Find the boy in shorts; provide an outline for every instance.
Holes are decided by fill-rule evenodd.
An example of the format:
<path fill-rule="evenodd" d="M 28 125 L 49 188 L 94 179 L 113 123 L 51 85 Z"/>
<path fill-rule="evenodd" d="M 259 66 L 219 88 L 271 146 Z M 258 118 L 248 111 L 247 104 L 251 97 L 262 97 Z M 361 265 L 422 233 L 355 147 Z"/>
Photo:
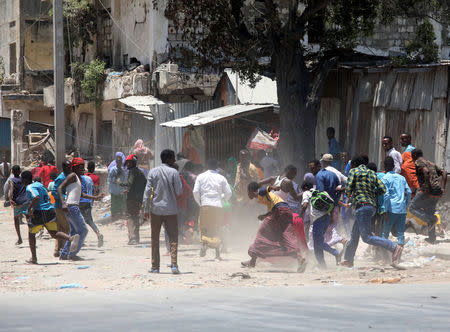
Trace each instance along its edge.
<path fill-rule="evenodd" d="M 35 234 L 45 227 L 52 238 L 60 238 L 71 242 L 70 251 L 74 251 L 78 248 L 79 240 L 79 235 L 70 236 L 62 232 L 58 232 L 56 221 L 56 214 L 49 197 L 47 190 L 43 184 L 39 182 L 32 182 L 32 173 L 28 171 L 24 171 L 21 175 L 23 185 L 26 186 L 26 192 L 30 202 L 28 209 L 29 242 L 32 258 L 26 262 L 32 264 L 37 264 L 36 245 L 36 239 Z"/>
<path fill-rule="evenodd" d="M 12 168 L 13 177 L 9 179 L 9 183 L 10 187 L 9 192 L 9 200 L 14 210 L 14 222 L 16 231 L 18 238 L 16 245 L 19 245 L 23 243 L 21 236 L 20 230 L 20 226 L 21 216 L 27 217 L 29 202 L 26 192 L 26 188 L 22 183 L 20 176 L 21 170 L 18 165 L 14 165 Z"/>

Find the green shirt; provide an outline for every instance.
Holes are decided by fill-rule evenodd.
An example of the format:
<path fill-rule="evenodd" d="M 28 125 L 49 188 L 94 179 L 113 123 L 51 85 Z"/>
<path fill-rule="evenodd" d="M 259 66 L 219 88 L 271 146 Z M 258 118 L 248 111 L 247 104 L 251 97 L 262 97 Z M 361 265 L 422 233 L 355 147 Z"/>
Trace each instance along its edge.
<path fill-rule="evenodd" d="M 346 189 L 346 195 L 352 198 L 352 205 L 356 206 L 360 204 L 369 204 L 375 207 L 377 206 L 377 196 L 385 194 L 386 190 L 385 186 L 381 180 L 377 177 L 376 173 L 368 169 L 364 164 L 358 167 L 351 169 L 349 173 Z"/>

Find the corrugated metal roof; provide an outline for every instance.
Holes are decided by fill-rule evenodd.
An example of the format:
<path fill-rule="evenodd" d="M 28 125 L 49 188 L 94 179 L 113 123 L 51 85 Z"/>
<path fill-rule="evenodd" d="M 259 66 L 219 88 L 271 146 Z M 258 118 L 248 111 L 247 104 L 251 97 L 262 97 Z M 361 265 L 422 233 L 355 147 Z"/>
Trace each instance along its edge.
<path fill-rule="evenodd" d="M 239 104 L 237 105 L 230 105 L 218 108 L 208 111 L 173 120 L 168 122 L 162 123 L 161 126 L 170 127 L 178 127 L 199 126 L 213 123 L 230 119 L 239 115 L 245 115 L 243 114 L 259 111 L 263 111 L 277 107 L 272 104 Z"/>
<path fill-rule="evenodd" d="M 238 81 L 238 86 L 237 90 L 239 101 L 244 104 L 249 103 L 258 104 L 267 103 L 274 104 L 278 104 L 277 91 L 277 86 L 276 81 L 264 76 L 260 76 L 260 80 L 256 84 L 254 88 L 251 88 L 248 81 L 244 81 L 239 78 Z M 231 71 L 231 69 L 226 69 L 225 71 L 235 91 L 236 91 L 236 82 L 237 74 Z"/>
<path fill-rule="evenodd" d="M 150 110 L 150 106 L 153 105 L 161 105 L 165 104 L 164 102 L 150 95 L 145 95 L 147 96 L 130 96 L 125 98 L 119 99 L 120 102 L 139 111 L 146 112 L 151 112 Z"/>

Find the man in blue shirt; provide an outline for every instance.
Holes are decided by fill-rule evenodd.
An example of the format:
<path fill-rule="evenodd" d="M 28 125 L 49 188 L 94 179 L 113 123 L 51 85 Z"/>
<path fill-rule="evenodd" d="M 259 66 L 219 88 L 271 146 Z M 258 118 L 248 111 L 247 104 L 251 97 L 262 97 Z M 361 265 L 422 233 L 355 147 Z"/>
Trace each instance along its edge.
<path fill-rule="evenodd" d="M 67 160 L 62 163 L 62 171 L 54 181 L 53 188 L 51 192 L 55 200 L 54 207 L 55 207 L 56 219 L 57 227 L 59 231 L 68 234 L 70 231 L 70 226 L 65 213 L 62 209 L 62 202 L 61 202 L 57 191 L 58 187 L 62 184 L 67 176 L 72 173 L 71 167 L 71 163 Z M 55 242 L 54 257 L 60 257 L 60 252 L 64 246 L 66 241 L 62 239 L 57 239 Z M 64 192 L 65 195 L 65 189 Z"/>
<path fill-rule="evenodd" d="M 329 148 L 328 153 L 332 155 L 333 157 L 333 161 L 332 166 L 338 170 L 341 171 L 341 155 L 340 157 L 341 150 L 340 146 L 335 137 L 335 129 L 332 127 L 328 127 L 327 130 L 327 136 L 329 140 Z"/>
<path fill-rule="evenodd" d="M 323 247 L 323 249 L 329 251 L 325 245 L 324 247 L 324 237 L 326 232 L 331 234 L 331 239 L 327 239 L 326 243 L 330 247 L 339 242 L 343 242 L 344 240 L 337 232 L 335 228 L 338 216 L 336 216 L 338 202 L 340 194 L 337 190 L 340 185 L 339 179 L 335 173 L 324 168 L 323 168 L 315 175 L 316 179 L 316 189 L 320 191 L 326 191 L 335 203 L 335 208 L 331 213 L 332 217 L 328 214 L 326 214 L 314 222 L 313 232 L 315 252 L 317 251 L 315 247 Z M 342 252 L 338 253 L 335 249 L 332 253 L 335 257 L 337 266 L 340 263 Z M 320 254 L 318 261 L 321 267 L 325 266 Z M 322 166 L 328 166 L 328 162 L 322 158 Z"/>
<path fill-rule="evenodd" d="M 56 220 L 55 210 L 52 205 L 47 190 L 43 184 L 39 182 L 32 182 L 32 173 L 28 171 L 24 171 L 21 175 L 21 179 L 24 186 L 26 186 L 26 191 L 29 201 L 31 202 L 28 208 L 29 245 L 32 257 L 26 262 L 32 264 L 37 264 L 36 245 L 36 239 L 35 234 L 45 227 L 52 238 L 59 239 L 71 242 L 70 249 L 72 252 L 78 248 L 79 240 L 79 235 L 70 236 L 65 233 L 58 231 Z"/>
<path fill-rule="evenodd" d="M 96 224 L 94 223 L 92 215 L 92 207 L 93 203 L 91 199 L 81 197 L 79 207 L 85 221 L 97 235 L 98 243 L 98 247 L 102 247 L 104 241 L 103 236 L 100 232 Z M 86 194 L 91 196 L 94 195 L 94 182 L 89 176 L 83 175 L 81 177 L 82 193 Z"/>
<path fill-rule="evenodd" d="M 386 192 L 384 196 L 384 209 L 387 215 L 387 217 L 384 222 L 382 236 L 387 239 L 394 224 L 398 234 L 398 244 L 403 246 L 405 242 L 404 235 L 407 211 L 407 207 L 411 198 L 412 193 L 404 177 L 398 174 L 393 171 L 395 166 L 394 160 L 390 157 L 386 157 L 384 164 L 386 173 L 382 180 L 386 188 Z"/>

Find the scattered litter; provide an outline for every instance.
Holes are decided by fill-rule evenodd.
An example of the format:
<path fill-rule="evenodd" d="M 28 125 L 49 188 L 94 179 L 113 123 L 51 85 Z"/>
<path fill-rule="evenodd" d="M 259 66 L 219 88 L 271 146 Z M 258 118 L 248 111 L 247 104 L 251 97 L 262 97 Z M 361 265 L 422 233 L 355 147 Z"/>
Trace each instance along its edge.
<path fill-rule="evenodd" d="M 146 248 L 146 244 L 144 244 L 140 247 L 145 248 Z"/>
<path fill-rule="evenodd" d="M 109 213 L 105 213 L 103 216 L 103 218 L 107 218 L 111 216 L 111 214 Z"/>
<path fill-rule="evenodd" d="M 429 261 L 433 261 L 436 257 L 437 256 L 433 256 L 428 259 Z"/>
<path fill-rule="evenodd" d="M 333 281 L 333 286 L 342 286 L 342 284 L 338 283 L 335 281 Z"/>
<path fill-rule="evenodd" d="M 4 214 L 8 212 L 6 211 L 0 211 L 0 214 Z"/>
<path fill-rule="evenodd" d="M 68 284 L 64 284 L 59 287 L 59 289 L 66 289 L 79 288 L 83 288 L 81 284 L 77 283 L 70 283 Z"/>
<path fill-rule="evenodd" d="M 397 283 L 401 281 L 401 278 L 396 277 L 398 278 L 374 278 L 368 281 L 371 283 L 384 284 L 386 283 L 389 284 L 393 284 Z"/>
<path fill-rule="evenodd" d="M 416 247 L 416 242 L 415 242 L 411 240 L 407 243 L 408 248 L 409 247 Z"/>
<path fill-rule="evenodd" d="M 240 277 L 243 279 L 250 279 L 251 277 L 248 273 L 240 272 L 236 272 L 238 273 L 234 273 L 230 276 L 231 278 Z"/>
<path fill-rule="evenodd" d="M 103 203 L 107 203 L 107 202 L 111 201 L 111 196 L 109 195 L 107 196 L 106 196 L 101 200 Z"/>
<path fill-rule="evenodd" d="M 382 268 L 376 268 L 374 267 L 369 270 L 370 271 L 379 272 L 383 273 L 386 271 Z"/>
<path fill-rule="evenodd" d="M 84 269 L 88 269 L 92 266 L 88 265 L 81 265 L 76 267 L 78 268 L 76 269 L 80 269 L 80 270 Z"/>
<path fill-rule="evenodd" d="M 17 280 L 25 280 L 31 278 L 28 276 L 21 276 L 17 277 Z"/>
<path fill-rule="evenodd" d="M 431 298 L 435 299 L 439 298 L 436 296 L 431 296 Z"/>
<path fill-rule="evenodd" d="M 19 262 L 16 260 L 4 260 L 6 261 L 1 261 L 1 263 L 8 263 Z"/>

